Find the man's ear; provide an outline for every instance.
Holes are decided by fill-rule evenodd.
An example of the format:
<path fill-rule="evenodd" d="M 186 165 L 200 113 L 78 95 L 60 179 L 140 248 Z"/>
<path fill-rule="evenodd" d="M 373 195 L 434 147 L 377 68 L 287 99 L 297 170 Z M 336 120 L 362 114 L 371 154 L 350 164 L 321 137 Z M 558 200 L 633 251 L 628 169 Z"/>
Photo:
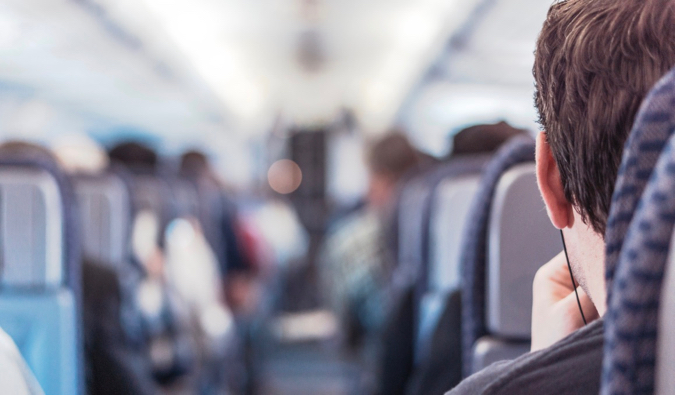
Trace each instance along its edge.
<path fill-rule="evenodd" d="M 561 229 L 573 225 L 574 218 L 572 205 L 566 199 L 558 167 L 554 159 L 549 145 L 547 141 L 545 132 L 540 132 L 537 137 L 536 144 L 536 172 L 538 185 L 542 196 L 546 206 L 547 212 L 551 221 L 556 228 Z"/>

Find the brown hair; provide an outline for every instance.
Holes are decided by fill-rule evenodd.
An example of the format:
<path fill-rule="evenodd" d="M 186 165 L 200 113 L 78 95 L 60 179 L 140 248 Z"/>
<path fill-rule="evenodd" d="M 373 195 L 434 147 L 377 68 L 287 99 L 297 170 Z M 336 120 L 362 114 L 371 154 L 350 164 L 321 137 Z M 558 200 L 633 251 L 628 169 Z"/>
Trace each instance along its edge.
<path fill-rule="evenodd" d="M 533 73 L 536 87 L 535 102 L 539 112 L 540 121 L 560 172 L 566 198 L 573 204 L 584 220 L 597 232 L 604 235 L 610 203 L 625 141 L 630 131 L 640 104 L 653 84 L 675 64 L 675 7 L 672 0 L 568 0 L 555 3 L 551 7 L 537 43 Z"/>
<path fill-rule="evenodd" d="M 389 176 L 396 180 L 400 178 L 412 168 L 418 164 L 419 160 L 418 153 L 408 140 L 402 133 L 396 131 L 387 135 L 374 143 L 370 148 L 367 158 L 368 165 L 371 171 L 378 174 Z"/>
<path fill-rule="evenodd" d="M 517 129 L 502 121 L 496 124 L 484 124 L 476 125 L 463 129 L 454 136 L 453 141 L 452 155 L 470 155 L 495 152 L 504 142 L 517 135 L 527 135 L 527 131 L 523 129 Z"/>

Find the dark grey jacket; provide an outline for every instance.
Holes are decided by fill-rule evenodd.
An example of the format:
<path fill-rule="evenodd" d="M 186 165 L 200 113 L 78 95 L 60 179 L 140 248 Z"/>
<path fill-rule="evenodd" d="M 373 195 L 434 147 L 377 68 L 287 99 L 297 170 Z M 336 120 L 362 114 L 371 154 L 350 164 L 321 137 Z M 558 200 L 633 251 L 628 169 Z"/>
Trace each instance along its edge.
<path fill-rule="evenodd" d="M 599 392 L 603 353 L 603 320 L 598 320 L 580 329 L 548 348 L 524 355 L 513 361 L 498 362 L 471 376 L 445 395 L 476 394 L 525 394 L 568 394 L 572 395 L 595 394 Z"/>

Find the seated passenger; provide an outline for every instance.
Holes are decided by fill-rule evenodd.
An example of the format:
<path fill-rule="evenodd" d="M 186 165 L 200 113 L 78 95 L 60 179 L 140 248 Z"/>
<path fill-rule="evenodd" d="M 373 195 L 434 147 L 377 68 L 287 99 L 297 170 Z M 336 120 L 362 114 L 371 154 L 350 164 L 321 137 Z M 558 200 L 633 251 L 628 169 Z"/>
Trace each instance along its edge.
<path fill-rule="evenodd" d="M 180 171 L 181 175 L 192 182 L 197 186 L 202 204 L 200 215 L 206 237 L 217 257 L 221 276 L 224 281 L 224 287 L 229 306 L 236 314 L 250 314 L 254 310 L 259 298 L 255 275 L 255 269 L 243 250 L 243 244 L 241 232 L 238 228 L 238 215 L 236 206 L 225 191 L 225 187 L 212 168 L 206 155 L 197 151 L 188 151 L 181 156 Z"/>
<path fill-rule="evenodd" d="M 325 286 L 325 295 L 329 303 L 338 315 L 347 331 L 348 344 L 357 348 L 365 337 L 378 329 L 384 319 L 383 302 L 383 293 L 391 268 L 385 252 L 383 220 L 393 204 L 393 197 L 399 180 L 419 162 L 418 154 L 402 134 L 390 134 L 374 144 L 368 155 L 367 162 L 370 173 L 370 182 L 366 207 L 352 214 L 335 225 L 326 239 L 322 255 L 322 273 Z"/>
<path fill-rule="evenodd" d="M 578 304 L 564 251 L 538 270 L 533 287 L 532 352 L 513 361 L 496 363 L 466 379 L 448 394 L 547 394 L 598 394 L 600 381 L 603 343 L 603 315 L 606 309 L 606 295 L 604 272 L 604 236 L 611 199 L 624 144 L 641 102 L 653 84 L 675 64 L 675 3 L 668 0 L 568 0 L 555 3 L 550 9 L 537 44 L 534 71 L 536 86 L 536 102 L 543 130 L 537 138 L 537 176 L 540 189 L 553 225 L 562 230 L 574 279 L 578 282 Z"/>

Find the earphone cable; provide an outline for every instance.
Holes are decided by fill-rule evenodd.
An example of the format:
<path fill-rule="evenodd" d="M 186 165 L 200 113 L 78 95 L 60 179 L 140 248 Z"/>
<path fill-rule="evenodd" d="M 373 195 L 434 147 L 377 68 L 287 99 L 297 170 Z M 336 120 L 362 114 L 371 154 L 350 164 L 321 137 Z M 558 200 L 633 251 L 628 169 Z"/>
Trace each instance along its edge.
<path fill-rule="evenodd" d="M 580 301 L 579 295 L 577 289 L 576 283 L 573 276 L 572 270 L 567 251 L 566 246 L 565 239 L 562 230 L 560 230 L 561 239 L 562 239 L 563 248 L 565 255 L 572 284 L 576 297 L 579 309 L 584 325 L 588 325 L 585 317 L 583 311 Z"/>

